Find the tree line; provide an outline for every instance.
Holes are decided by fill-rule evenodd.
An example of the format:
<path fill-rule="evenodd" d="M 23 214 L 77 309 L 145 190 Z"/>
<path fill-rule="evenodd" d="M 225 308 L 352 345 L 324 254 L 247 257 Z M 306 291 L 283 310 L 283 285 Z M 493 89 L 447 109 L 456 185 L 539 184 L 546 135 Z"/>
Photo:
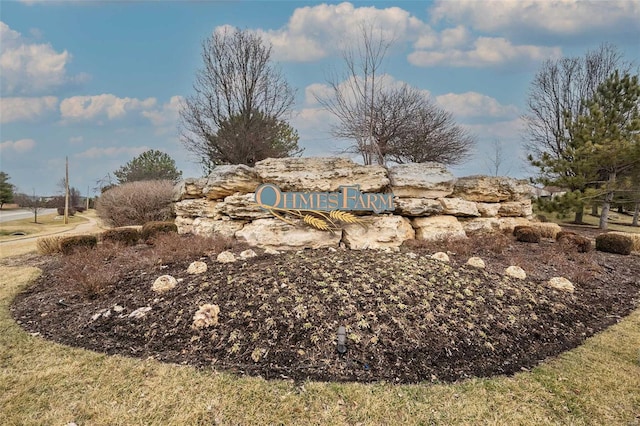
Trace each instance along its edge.
<path fill-rule="evenodd" d="M 631 72 L 633 64 L 626 61 L 615 46 L 603 43 L 597 50 L 588 52 L 584 57 L 571 57 L 546 61 L 536 75 L 531 85 L 528 100 L 528 114 L 524 117 L 527 127 L 528 162 L 539 170 L 533 182 L 565 189 L 564 195 L 550 200 L 541 200 L 539 204 L 544 210 L 566 213 L 573 212 L 575 223 L 582 223 L 585 208 L 592 206 L 594 214 L 600 208 L 599 227 L 605 230 L 612 202 L 622 207 L 629 206 L 634 212 L 632 224 L 637 227 L 640 213 L 640 88 L 638 75 Z"/>

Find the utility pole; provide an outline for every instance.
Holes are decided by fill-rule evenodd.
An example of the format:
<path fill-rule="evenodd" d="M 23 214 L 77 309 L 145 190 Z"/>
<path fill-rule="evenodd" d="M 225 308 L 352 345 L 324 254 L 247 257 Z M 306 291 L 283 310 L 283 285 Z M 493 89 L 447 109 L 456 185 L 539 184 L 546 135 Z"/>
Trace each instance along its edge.
<path fill-rule="evenodd" d="M 69 218 L 69 180 L 68 161 L 68 157 L 66 157 L 66 165 L 65 186 L 65 201 L 64 220 L 64 224 L 68 224 Z"/>
<path fill-rule="evenodd" d="M 89 186 L 87 186 L 87 191 L 86 195 L 87 193 L 86 200 L 86 209 L 88 212 L 89 208 Z"/>

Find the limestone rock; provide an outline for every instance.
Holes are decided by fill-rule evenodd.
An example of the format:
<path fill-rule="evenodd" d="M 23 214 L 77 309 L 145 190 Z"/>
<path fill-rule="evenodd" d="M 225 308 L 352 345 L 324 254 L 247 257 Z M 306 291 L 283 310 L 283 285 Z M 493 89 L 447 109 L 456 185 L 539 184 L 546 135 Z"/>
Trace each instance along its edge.
<path fill-rule="evenodd" d="M 366 221 L 366 225 L 354 224 L 350 224 L 343 227 L 343 241 L 347 247 L 353 250 L 370 249 L 381 249 L 398 248 L 404 241 L 415 238 L 415 232 L 409 220 L 400 216 L 392 215 L 363 217 L 362 219 Z"/>
<path fill-rule="evenodd" d="M 254 192 L 257 186 L 261 184 L 259 177 L 254 169 L 245 165 L 222 165 L 216 167 L 211 174 L 207 177 L 206 184 L 201 193 L 207 198 L 213 200 L 222 199 L 237 192 L 244 193 Z"/>
<path fill-rule="evenodd" d="M 482 217 L 491 218 L 497 216 L 500 209 L 501 205 L 500 203 L 485 203 L 477 202 L 477 207 L 478 211 Z"/>
<path fill-rule="evenodd" d="M 185 217 L 177 216 L 174 222 L 176 225 L 178 234 L 186 234 L 193 233 L 193 223 L 195 219 L 187 217 Z"/>
<path fill-rule="evenodd" d="M 215 304 L 205 304 L 200 306 L 198 310 L 194 315 L 193 319 L 192 328 L 199 329 L 208 327 L 218 325 L 219 321 L 218 317 L 220 312 L 219 306 Z"/>
<path fill-rule="evenodd" d="M 272 248 L 267 247 L 264 251 L 264 254 L 271 255 L 277 255 L 281 254 L 281 252 Z"/>
<path fill-rule="evenodd" d="M 446 263 L 450 262 L 450 259 L 447 253 L 441 252 L 437 252 L 430 256 L 431 258 L 442 262 L 446 262 Z"/>
<path fill-rule="evenodd" d="M 202 191 L 206 184 L 206 178 L 188 178 L 177 183 L 174 187 L 172 195 L 172 201 L 178 201 L 186 199 L 201 198 L 203 195 Z"/>
<path fill-rule="evenodd" d="M 575 289 L 573 283 L 567 279 L 563 277 L 553 277 L 547 282 L 548 286 L 557 290 L 566 292 L 573 293 Z"/>
<path fill-rule="evenodd" d="M 254 250 L 248 249 L 243 251 L 240 254 L 240 258 L 244 259 L 245 260 L 251 258 L 258 256 L 257 255 Z"/>
<path fill-rule="evenodd" d="M 278 219 L 258 219 L 245 226 L 235 234 L 238 239 L 244 241 L 250 245 L 262 248 L 271 248 L 277 250 L 298 250 L 302 248 L 312 248 L 337 247 L 341 238 L 341 232 L 331 233 L 332 232 L 317 230 L 299 221 L 299 226 L 293 226 Z"/>
<path fill-rule="evenodd" d="M 530 198 L 531 188 L 526 180 L 518 180 L 506 177 L 480 176 L 470 176 L 468 177 L 459 178 L 455 184 L 453 195 L 470 201 L 485 202 L 521 201 Z"/>
<path fill-rule="evenodd" d="M 526 272 L 521 268 L 513 265 L 506 268 L 505 273 L 507 275 L 514 278 L 522 279 L 526 279 Z"/>
<path fill-rule="evenodd" d="M 242 229 L 245 222 L 232 220 L 217 220 L 206 218 L 195 218 L 191 226 L 193 235 L 211 236 L 218 235 L 229 238 L 233 238 L 236 232 Z"/>
<path fill-rule="evenodd" d="M 443 208 L 442 204 L 437 200 L 421 198 L 404 198 L 394 197 L 394 202 L 395 208 L 394 213 L 398 215 L 416 217 L 437 215 L 442 214 Z"/>
<path fill-rule="evenodd" d="M 272 214 L 258 206 L 255 202 L 255 193 L 249 193 L 247 194 L 239 194 L 228 196 L 218 206 L 218 211 L 222 214 L 234 219 L 251 220 L 262 218 L 271 218 Z"/>
<path fill-rule="evenodd" d="M 500 232 L 500 220 L 497 218 L 492 218 L 475 218 L 467 220 L 461 220 L 460 222 L 466 234 L 469 235 L 476 233 L 487 232 Z"/>
<path fill-rule="evenodd" d="M 473 267 L 478 268 L 484 269 L 486 266 L 484 260 L 479 257 L 470 257 L 466 263 L 466 264 Z"/>
<path fill-rule="evenodd" d="M 162 275 L 155 280 L 152 286 L 152 291 L 161 294 L 169 291 L 177 286 L 177 280 L 173 276 L 169 275 Z"/>
<path fill-rule="evenodd" d="M 220 213 L 217 207 L 219 203 L 214 201 L 203 198 L 197 199 L 187 199 L 174 203 L 174 212 L 179 217 L 189 217 L 194 218 L 199 217 L 220 218 Z"/>
<path fill-rule="evenodd" d="M 433 216 L 429 217 L 416 218 L 412 220 L 412 224 L 416 231 L 416 239 L 421 240 L 437 240 L 451 238 L 466 238 L 466 235 L 462 226 L 455 216 Z"/>
<path fill-rule="evenodd" d="M 524 200 L 520 201 L 513 201 L 500 203 L 498 214 L 502 217 L 530 217 L 533 213 L 531 200 Z"/>
<path fill-rule="evenodd" d="M 128 316 L 130 318 L 139 319 L 145 317 L 148 312 L 152 310 L 153 309 L 149 306 L 144 306 L 146 307 L 141 307 L 131 312 Z"/>
<path fill-rule="evenodd" d="M 311 157 L 303 158 L 291 157 L 289 158 L 269 158 L 256 163 L 255 169 L 263 182 L 276 184 L 282 191 L 314 191 L 331 192 L 338 191 L 339 187 L 345 185 L 359 185 L 362 192 L 380 192 L 390 184 L 385 167 L 374 165 L 366 166 L 355 163 L 349 159 L 337 157 Z"/>
<path fill-rule="evenodd" d="M 443 213 L 445 214 L 462 217 L 476 217 L 480 216 L 476 203 L 469 201 L 464 200 L 457 198 L 438 198 L 443 207 Z"/>
<path fill-rule="evenodd" d="M 189 274 L 201 274 L 207 271 L 207 264 L 201 261 L 195 261 L 190 264 L 187 270 L 188 275 Z"/>
<path fill-rule="evenodd" d="M 397 197 L 408 198 L 433 198 L 446 197 L 452 193 L 456 179 L 441 163 L 427 162 L 425 163 L 416 163 L 402 164 L 391 167 L 388 172 L 393 194 Z"/>
<path fill-rule="evenodd" d="M 528 219 L 519 217 L 507 217 L 505 218 L 500 218 L 499 223 L 500 231 L 506 233 L 511 234 L 516 226 L 531 226 L 531 222 Z"/>
<path fill-rule="evenodd" d="M 222 251 L 224 252 L 219 253 L 216 259 L 218 262 L 223 263 L 232 263 L 236 261 L 237 260 L 235 256 L 232 252 L 226 251 Z"/>

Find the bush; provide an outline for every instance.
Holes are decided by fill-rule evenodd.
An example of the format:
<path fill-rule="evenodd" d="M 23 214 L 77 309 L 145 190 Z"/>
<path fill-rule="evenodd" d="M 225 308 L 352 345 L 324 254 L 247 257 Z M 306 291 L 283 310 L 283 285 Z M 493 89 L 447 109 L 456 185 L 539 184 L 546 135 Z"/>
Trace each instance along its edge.
<path fill-rule="evenodd" d="M 60 241 L 62 237 L 44 237 L 36 239 L 37 249 L 38 253 L 46 255 L 50 255 L 60 253 L 61 250 L 60 245 Z"/>
<path fill-rule="evenodd" d="M 154 222 L 149 222 L 144 224 L 140 232 L 141 239 L 146 241 L 155 236 L 162 233 L 177 233 L 177 226 L 174 222 L 164 221 L 158 221 Z"/>
<path fill-rule="evenodd" d="M 63 207 L 58 207 L 57 209 L 57 213 L 59 216 L 63 216 L 65 212 L 65 208 Z M 70 207 L 68 212 L 69 216 L 73 216 L 75 215 L 75 211 L 74 208 Z"/>
<path fill-rule="evenodd" d="M 114 227 L 119 227 L 133 225 L 143 225 L 148 222 L 155 221 L 166 221 L 172 218 L 171 201 L 174 184 L 170 181 L 137 181 L 119 185 L 104 192 L 97 201 L 96 210 L 99 217 L 108 225 Z"/>
<path fill-rule="evenodd" d="M 558 243 L 564 250 L 575 249 L 581 253 L 586 253 L 591 251 L 592 247 L 591 240 L 576 233 L 568 231 L 562 231 L 557 235 L 556 239 Z"/>
<path fill-rule="evenodd" d="M 615 234 L 624 235 L 630 238 L 633 242 L 633 244 L 632 251 L 636 251 L 640 252 L 640 233 L 630 233 L 618 231 L 611 231 L 610 234 Z"/>
<path fill-rule="evenodd" d="M 517 241 L 531 243 L 539 243 L 541 237 L 540 232 L 532 227 L 528 226 L 516 226 L 513 233 Z"/>
<path fill-rule="evenodd" d="M 632 250 L 634 242 L 632 238 L 626 235 L 609 233 L 606 233 L 596 236 L 596 250 L 616 254 L 629 255 Z"/>
<path fill-rule="evenodd" d="M 101 234 L 101 238 L 103 242 L 107 242 L 118 243 L 123 244 L 129 246 L 134 245 L 138 242 L 140 238 L 140 234 L 137 229 L 133 228 L 116 228 L 105 231 Z"/>
<path fill-rule="evenodd" d="M 60 240 L 60 250 L 63 254 L 67 255 L 71 254 L 78 249 L 85 248 L 95 248 L 97 245 L 97 237 L 93 235 L 77 235 L 75 236 L 62 237 Z"/>
<path fill-rule="evenodd" d="M 531 223 L 531 227 L 538 231 L 538 232 L 542 238 L 550 238 L 555 239 L 560 231 L 561 233 L 561 228 L 558 224 L 550 222 L 544 223 Z"/>
<path fill-rule="evenodd" d="M 86 209 L 86 207 L 82 206 L 74 206 L 73 208 L 76 212 L 80 212 L 81 213 L 85 211 Z"/>

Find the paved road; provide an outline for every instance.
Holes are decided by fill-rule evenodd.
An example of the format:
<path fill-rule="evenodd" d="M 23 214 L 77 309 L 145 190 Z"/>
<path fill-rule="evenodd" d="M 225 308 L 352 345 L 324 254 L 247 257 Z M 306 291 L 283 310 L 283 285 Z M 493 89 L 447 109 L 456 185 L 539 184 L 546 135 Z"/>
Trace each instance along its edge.
<path fill-rule="evenodd" d="M 33 218 L 34 214 L 32 211 L 20 209 L 21 210 L 0 210 L 0 223 L 10 221 L 24 219 Z M 45 208 L 38 211 L 38 215 L 44 215 L 56 213 L 57 210 L 54 208 Z"/>

